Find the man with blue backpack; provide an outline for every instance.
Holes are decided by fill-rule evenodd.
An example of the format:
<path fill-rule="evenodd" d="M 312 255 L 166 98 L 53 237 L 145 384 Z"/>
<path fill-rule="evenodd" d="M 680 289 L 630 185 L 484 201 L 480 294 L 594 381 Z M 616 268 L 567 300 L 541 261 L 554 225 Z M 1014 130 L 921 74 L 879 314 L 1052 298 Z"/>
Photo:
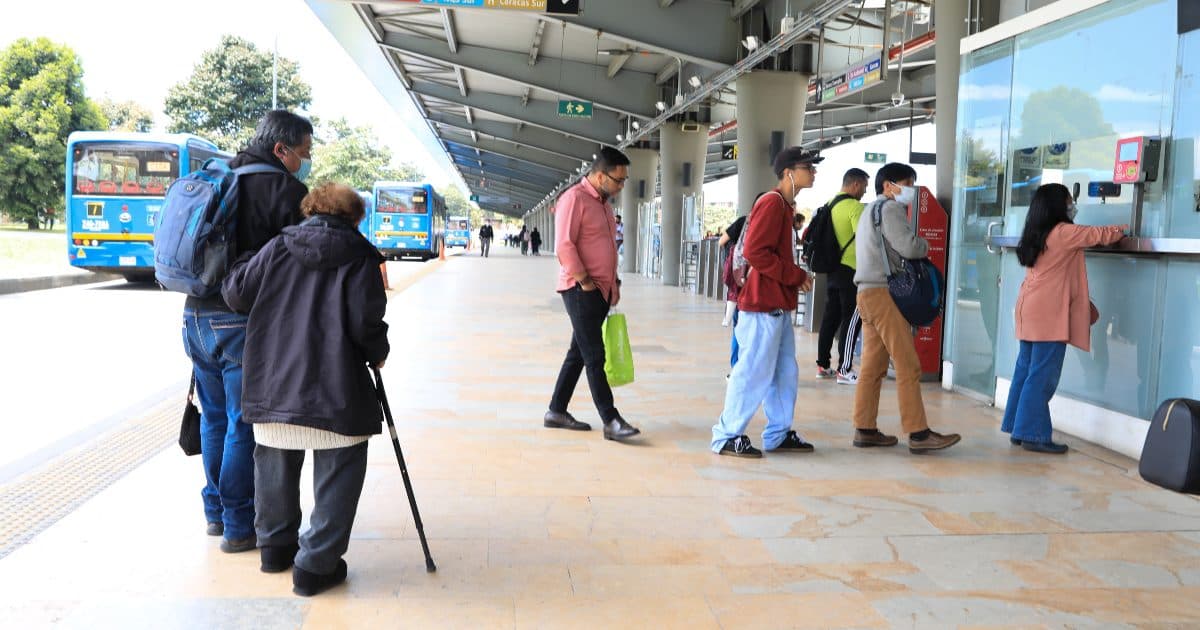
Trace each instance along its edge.
<path fill-rule="evenodd" d="M 168 191 L 155 235 L 156 277 L 164 287 L 188 294 L 183 312 L 184 348 L 193 363 L 194 386 L 201 408 L 201 453 L 206 480 L 202 495 L 209 536 L 224 536 L 220 550 L 231 554 L 256 549 L 254 491 L 254 438 L 250 424 L 242 422 L 242 357 L 248 317 L 233 312 L 220 296 L 220 283 L 235 258 L 251 256 L 285 228 L 302 222 L 300 203 L 309 191 L 303 181 L 310 171 L 313 127 L 308 120 L 284 110 L 268 112 L 259 123 L 251 142 L 227 164 L 212 160 L 202 169 L 176 181 Z"/>

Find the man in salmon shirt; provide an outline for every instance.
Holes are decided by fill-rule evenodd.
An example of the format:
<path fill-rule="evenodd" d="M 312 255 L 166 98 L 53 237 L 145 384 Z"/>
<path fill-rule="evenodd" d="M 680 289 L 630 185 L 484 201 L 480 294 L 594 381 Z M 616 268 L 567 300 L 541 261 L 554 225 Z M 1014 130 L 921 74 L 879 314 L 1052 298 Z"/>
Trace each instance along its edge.
<path fill-rule="evenodd" d="M 602 326 L 610 308 L 618 303 L 620 296 L 617 263 L 616 225 L 613 210 L 607 201 L 620 192 L 628 178 L 629 158 L 615 148 L 603 147 L 587 176 L 560 196 L 555 207 L 555 251 L 561 267 L 556 289 L 562 298 L 573 329 L 571 343 L 561 368 L 544 422 L 544 427 L 583 431 L 592 429 L 589 424 L 577 420 L 566 411 L 582 371 L 586 368 L 592 398 L 603 423 L 604 439 L 621 440 L 638 435 L 640 431 L 626 422 L 615 407 L 605 371 L 605 352 L 602 336 Z"/>
<path fill-rule="evenodd" d="M 734 332 L 739 348 L 738 360 L 730 375 L 723 412 L 712 430 L 711 448 L 716 454 L 759 459 L 763 452 L 753 446 L 744 431 L 760 405 L 764 407 L 768 422 L 762 436 L 765 451 L 810 452 L 815 449 L 791 428 L 797 396 L 798 372 L 791 314 L 796 310 L 798 292 L 812 285 L 806 273 L 796 264 L 794 256 L 796 236 L 792 227 L 796 193 L 814 184 L 816 165 L 824 159 L 797 146 L 780 151 L 774 160 L 773 169 L 779 180 L 777 188 L 761 196 L 748 216 L 742 243 L 743 255 L 750 267 L 738 298 L 739 319 Z"/>

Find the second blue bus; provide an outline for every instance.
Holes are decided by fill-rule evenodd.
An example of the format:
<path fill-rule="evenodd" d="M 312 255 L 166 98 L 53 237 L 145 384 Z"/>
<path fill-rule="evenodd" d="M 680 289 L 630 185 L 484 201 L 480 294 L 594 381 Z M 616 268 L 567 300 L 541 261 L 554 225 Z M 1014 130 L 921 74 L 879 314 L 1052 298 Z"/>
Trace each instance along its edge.
<path fill-rule="evenodd" d="M 397 260 L 402 258 L 411 257 L 427 260 L 437 257 L 444 242 L 447 214 L 444 198 L 428 183 L 396 182 L 383 181 L 375 184 L 373 188 L 374 202 L 369 221 L 370 240 L 386 257 Z"/>
<path fill-rule="evenodd" d="M 471 240 L 471 230 L 468 217 L 460 216 L 449 216 L 448 221 L 445 240 L 447 248 L 452 247 L 461 247 L 468 250 Z"/>

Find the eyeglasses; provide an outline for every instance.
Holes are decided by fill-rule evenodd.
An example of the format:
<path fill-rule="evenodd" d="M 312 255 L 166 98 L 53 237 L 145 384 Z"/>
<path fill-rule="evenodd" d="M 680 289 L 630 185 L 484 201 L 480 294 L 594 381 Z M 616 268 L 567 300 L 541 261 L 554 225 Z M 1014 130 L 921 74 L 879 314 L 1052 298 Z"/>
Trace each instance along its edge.
<path fill-rule="evenodd" d="M 627 176 L 623 178 L 618 178 L 614 177 L 608 173 L 604 171 L 604 175 L 619 185 L 623 185 L 627 181 L 629 177 Z"/>

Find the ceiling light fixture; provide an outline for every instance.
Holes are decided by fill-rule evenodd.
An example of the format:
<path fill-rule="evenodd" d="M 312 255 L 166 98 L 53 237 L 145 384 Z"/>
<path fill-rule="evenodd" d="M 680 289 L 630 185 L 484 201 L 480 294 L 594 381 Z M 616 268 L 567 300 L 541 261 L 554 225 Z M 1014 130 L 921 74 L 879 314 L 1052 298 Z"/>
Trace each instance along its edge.
<path fill-rule="evenodd" d="M 640 130 L 640 126 L 641 126 L 639 122 L 635 120 L 635 121 L 632 122 L 632 126 L 634 130 Z"/>
<path fill-rule="evenodd" d="M 667 107 L 667 104 L 663 101 L 658 101 L 655 105 L 656 109 L 660 112 L 664 112 Z"/>
<path fill-rule="evenodd" d="M 702 84 L 701 80 L 698 76 L 694 75 L 688 80 L 690 85 L 694 88 L 699 88 Z"/>
<path fill-rule="evenodd" d="M 616 134 L 616 138 L 618 142 L 622 142 L 623 141 L 623 137 L 622 134 Z"/>
<path fill-rule="evenodd" d="M 757 49 L 760 45 L 760 40 L 755 36 L 751 35 L 744 38 L 741 42 L 748 50 L 753 51 Z"/>

